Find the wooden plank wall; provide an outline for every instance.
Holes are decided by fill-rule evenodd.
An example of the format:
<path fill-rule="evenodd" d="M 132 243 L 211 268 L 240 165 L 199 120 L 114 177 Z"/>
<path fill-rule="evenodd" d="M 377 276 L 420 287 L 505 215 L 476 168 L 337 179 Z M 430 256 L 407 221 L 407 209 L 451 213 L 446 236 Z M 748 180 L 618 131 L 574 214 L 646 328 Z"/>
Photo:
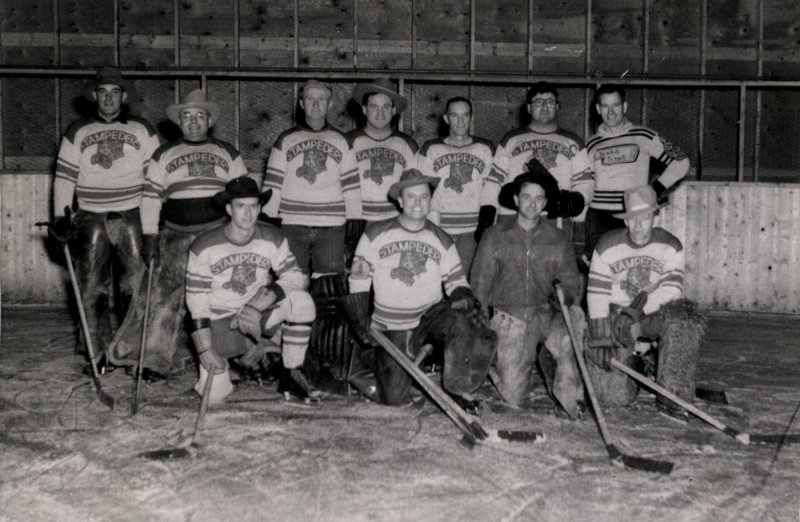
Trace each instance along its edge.
<path fill-rule="evenodd" d="M 686 295 L 707 309 L 798 314 L 800 310 L 800 281 L 797 263 L 800 258 L 800 184 L 787 184 L 708 182 L 686 182 L 671 197 L 672 204 L 661 211 L 657 223 L 681 239 L 686 250 Z"/>
<path fill-rule="evenodd" d="M 672 204 L 661 211 L 657 224 L 669 230 L 683 241 L 687 254 L 686 295 L 706 309 L 800 314 L 800 281 L 797 277 L 797 261 L 800 257 L 800 184 L 745 184 L 710 182 L 686 182 L 672 196 Z M 0 209 L 3 219 L 0 241 L 3 262 L 0 268 L 0 287 L 4 303 L 65 303 L 67 282 L 61 253 L 47 241 L 45 232 L 34 227 L 35 221 L 48 220 L 52 181 L 50 173 L 26 174 L 0 174 Z"/>

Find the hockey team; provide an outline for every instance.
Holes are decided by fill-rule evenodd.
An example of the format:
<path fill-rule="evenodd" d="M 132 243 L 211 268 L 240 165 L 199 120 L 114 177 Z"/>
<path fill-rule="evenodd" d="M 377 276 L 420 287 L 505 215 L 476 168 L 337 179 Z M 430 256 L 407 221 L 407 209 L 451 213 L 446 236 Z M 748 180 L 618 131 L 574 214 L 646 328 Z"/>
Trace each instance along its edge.
<path fill-rule="evenodd" d="M 272 146 L 264 175 L 249 173 L 237 148 L 210 135 L 220 118 L 220 106 L 198 89 L 166 108 L 166 115 L 182 131 L 179 140 L 161 144 L 151 124 L 126 112 L 132 86 L 114 67 L 99 68 L 88 96 L 97 103 L 97 112 L 70 125 L 61 142 L 55 175 L 53 236 L 71 245 L 97 368 L 133 367 L 149 382 L 173 378 L 197 360 L 199 394 L 211 371 L 210 404 L 219 403 L 234 391 L 234 378 L 274 371 L 280 393 L 316 402 L 324 396 L 317 379 L 326 371 L 376 403 L 402 406 L 414 401 L 413 380 L 396 360 L 370 337 L 370 329 L 379 329 L 416 364 L 433 361 L 440 367 L 442 388 L 467 411 L 479 413 L 478 389 L 490 380 L 508 408 L 529 408 L 536 373 L 541 375 L 558 414 L 576 420 L 584 413 L 584 389 L 565 322 L 566 313 L 579 331 L 594 386 L 603 404 L 625 405 L 634 401 L 639 387 L 610 364 L 612 358 L 637 368 L 680 397 L 691 401 L 705 321 L 695 305 L 683 298 L 684 250 L 678 238 L 653 223 L 670 192 L 689 172 L 686 154 L 652 130 L 629 121 L 624 89 L 604 84 L 596 90 L 595 109 L 603 121 L 587 142 L 558 125 L 559 91 L 543 81 L 529 87 L 525 104 L 531 123 L 507 133 L 497 145 L 471 133 L 474 115 L 471 100 L 455 96 L 442 107 L 447 134 L 420 145 L 392 125 L 409 104 L 387 78 L 356 86 L 352 96 L 367 120 L 363 127 L 345 134 L 327 122 L 334 99 L 330 84 L 308 80 L 299 92 L 299 123 L 281 134 Z M 122 319 L 113 332 L 108 303 L 112 272 L 118 277 Z M 687 412 L 670 403 L 657 403 L 665 414 L 681 419 Z M 552 281 L 558 280 L 566 301 L 558 301 Z"/>

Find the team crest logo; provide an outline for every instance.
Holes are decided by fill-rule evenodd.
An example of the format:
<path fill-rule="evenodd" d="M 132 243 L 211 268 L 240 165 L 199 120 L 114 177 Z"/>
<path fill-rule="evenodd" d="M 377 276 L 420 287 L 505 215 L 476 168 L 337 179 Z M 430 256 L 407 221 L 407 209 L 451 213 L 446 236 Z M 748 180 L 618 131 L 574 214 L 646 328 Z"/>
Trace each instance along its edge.
<path fill-rule="evenodd" d="M 542 147 L 535 150 L 532 156 L 534 157 L 548 170 L 556 167 L 557 151 L 547 148 Z"/>
<path fill-rule="evenodd" d="M 215 177 L 214 164 L 200 161 L 196 161 L 188 164 L 188 172 L 189 176 L 208 177 Z"/>
<path fill-rule="evenodd" d="M 296 174 L 299 177 L 305 179 L 311 184 L 315 183 L 318 175 L 325 170 L 327 155 L 323 150 L 315 149 L 310 149 L 303 152 L 303 165 L 297 169 Z"/>
<path fill-rule="evenodd" d="M 636 267 L 633 267 L 628 270 L 626 280 L 621 282 L 621 287 L 631 299 L 635 298 L 641 291 L 649 289 L 650 285 L 650 275 L 651 271 L 649 266 L 640 266 Z"/>
<path fill-rule="evenodd" d="M 394 160 L 389 157 L 381 155 L 382 156 L 372 157 L 370 159 L 370 167 L 366 169 L 363 175 L 363 179 L 371 179 L 378 185 L 382 184 L 384 176 L 390 176 L 394 170 Z"/>
<path fill-rule="evenodd" d="M 412 286 L 418 276 L 426 271 L 426 263 L 428 258 L 423 252 L 415 251 L 406 251 L 401 253 L 398 267 L 392 269 L 390 273 L 391 278 L 399 280 L 408 286 Z"/>
<path fill-rule="evenodd" d="M 249 285 L 253 284 L 256 280 L 256 265 L 250 264 L 241 264 L 233 267 L 231 279 L 222 285 L 224 289 L 229 289 L 243 296 L 247 291 Z"/>
<path fill-rule="evenodd" d="M 120 140 L 112 139 L 98 142 L 97 152 L 91 156 L 91 164 L 98 164 L 105 169 L 109 169 L 112 167 L 113 161 L 123 156 L 123 148 L 124 142 Z"/>
<path fill-rule="evenodd" d="M 450 176 L 444 180 L 444 188 L 451 188 L 459 194 L 463 192 L 463 186 L 472 180 L 473 165 L 462 163 L 453 163 L 450 168 Z"/>

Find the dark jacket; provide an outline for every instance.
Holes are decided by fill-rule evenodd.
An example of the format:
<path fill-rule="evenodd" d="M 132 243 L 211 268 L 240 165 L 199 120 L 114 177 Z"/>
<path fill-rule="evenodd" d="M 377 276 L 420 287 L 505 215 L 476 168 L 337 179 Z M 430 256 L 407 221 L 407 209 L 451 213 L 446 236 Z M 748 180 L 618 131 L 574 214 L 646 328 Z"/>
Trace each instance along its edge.
<path fill-rule="evenodd" d="M 553 280 L 559 278 L 568 305 L 577 301 L 580 285 L 580 279 L 572 248 L 563 233 L 546 219 L 542 219 L 537 227 L 531 231 L 525 231 L 514 221 L 496 225 L 488 230 L 482 238 L 472 265 L 470 283 L 477 298 L 485 305 L 496 307 L 522 319 L 530 318 L 536 309 L 548 304 L 548 297 L 554 293 Z"/>

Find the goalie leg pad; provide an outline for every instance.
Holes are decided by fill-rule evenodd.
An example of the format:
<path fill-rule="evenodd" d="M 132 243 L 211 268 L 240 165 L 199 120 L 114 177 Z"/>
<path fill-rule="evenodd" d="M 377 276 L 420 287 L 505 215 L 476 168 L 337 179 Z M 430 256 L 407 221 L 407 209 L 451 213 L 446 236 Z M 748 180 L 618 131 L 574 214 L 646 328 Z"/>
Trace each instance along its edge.
<path fill-rule="evenodd" d="M 583 400 L 583 385 L 572 348 L 570 338 L 562 314 L 558 312 L 553 314 L 548 324 L 548 331 L 544 346 L 540 354 L 540 364 L 544 354 L 548 353 L 554 362 L 552 380 L 550 381 L 545 374 L 549 392 L 572 419 L 579 417 L 579 409 L 578 402 Z M 583 338 L 586 330 L 586 322 L 584 312 L 578 306 L 570 306 L 569 311 L 578 339 Z"/>
<path fill-rule="evenodd" d="M 312 278 L 310 290 L 316 309 L 316 319 L 313 323 L 309 353 L 312 365 L 318 369 L 327 368 L 335 379 L 341 381 L 346 380 L 349 367 L 352 346 L 349 325 L 341 313 L 338 302 L 341 297 L 347 295 L 348 291 L 347 278 L 346 274 L 335 274 Z"/>
<path fill-rule="evenodd" d="M 687 401 L 692 401 L 695 394 L 697 364 L 700 350 L 705 336 L 706 320 L 692 301 L 685 299 L 679 299 L 665 304 L 654 314 L 645 318 L 642 323 L 644 335 L 651 336 L 657 335 L 659 339 L 658 347 L 657 383 Z"/>
<path fill-rule="evenodd" d="M 497 387 L 506 402 L 513 407 L 520 407 L 529 393 L 531 372 L 535 364 L 536 350 L 540 335 L 537 320 L 528 323 L 497 309 L 490 323 L 490 327 L 496 332 L 498 337 L 497 348 L 497 368 L 499 380 Z"/>

